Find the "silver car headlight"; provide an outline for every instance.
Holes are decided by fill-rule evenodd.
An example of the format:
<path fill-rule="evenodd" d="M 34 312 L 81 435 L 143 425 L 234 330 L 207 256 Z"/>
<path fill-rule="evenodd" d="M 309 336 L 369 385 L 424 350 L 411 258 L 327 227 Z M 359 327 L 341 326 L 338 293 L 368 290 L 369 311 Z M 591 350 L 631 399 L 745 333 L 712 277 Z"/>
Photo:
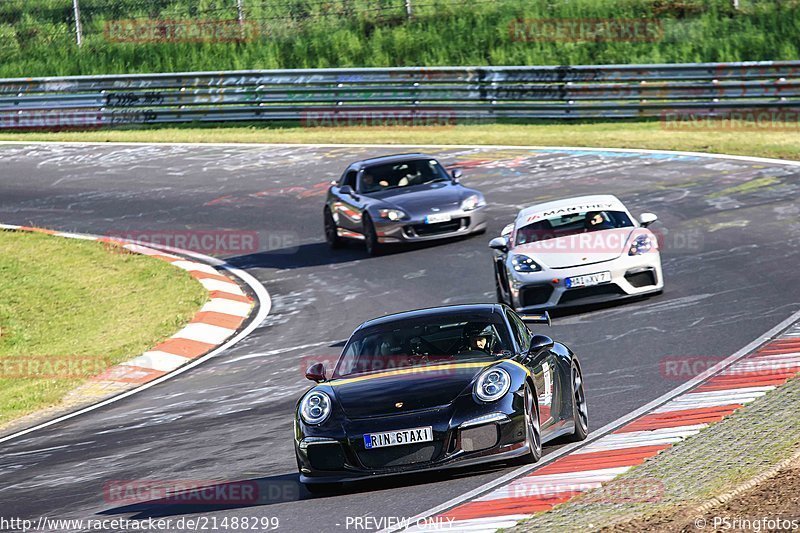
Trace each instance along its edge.
<path fill-rule="evenodd" d="M 476 194 L 472 194 L 463 200 L 461 204 L 461 209 L 464 211 L 470 211 L 486 205 L 485 199 L 480 195 Z"/>
<path fill-rule="evenodd" d="M 541 266 L 537 264 L 534 260 L 529 257 L 525 255 L 514 255 L 511 261 L 513 269 L 518 272 L 536 272 L 542 270 Z"/>
<path fill-rule="evenodd" d="M 386 219 L 393 221 L 400 220 L 407 217 L 406 213 L 404 211 L 396 209 L 380 209 L 378 212 L 380 217 Z"/>
<path fill-rule="evenodd" d="M 650 235 L 639 235 L 633 242 L 628 252 L 628 256 L 634 256 L 643 254 L 649 252 L 653 247 L 653 240 Z"/>
<path fill-rule="evenodd" d="M 507 371 L 499 367 L 496 367 L 483 372 L 476 381 L 474 388 L 474 392 L 477 398 L 485 402 L 492 402 L 497 400 L 504 396 L 510 388 L 511 382 L 511 378 Z"/>
<path fill-rule="evenodd" d="M 330 416 L 332 404 L 330 397 L 325 393 L 321 391 L 310 391 L 302 400 L 300 406 L 300 415 L 304 422 L 308 424 L 315 425 L 322 423 Z"/>

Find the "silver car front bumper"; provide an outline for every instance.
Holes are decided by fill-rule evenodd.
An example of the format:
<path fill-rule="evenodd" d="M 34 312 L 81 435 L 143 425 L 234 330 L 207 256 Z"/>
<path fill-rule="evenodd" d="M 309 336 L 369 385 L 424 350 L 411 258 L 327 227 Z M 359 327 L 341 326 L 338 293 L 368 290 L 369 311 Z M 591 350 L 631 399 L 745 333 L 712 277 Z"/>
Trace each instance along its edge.
<path fill-rule="evenodd" d="M 539 272 L 521 273 L 508 269 L 510 293 L 513 307 L 520 311 L 540 310 L 558 307 L 564 307 L 611 301 L 660 292 L 664 286 L 660 255 L 657 251 L 635 256 L 623 255 L 610 261 L 558 269 L 546 268 Z M 568 278 L 607 271 L 611 273 L 611 280 L 602 284 L 577 288 L 567 288 L 565 281 Z"/>

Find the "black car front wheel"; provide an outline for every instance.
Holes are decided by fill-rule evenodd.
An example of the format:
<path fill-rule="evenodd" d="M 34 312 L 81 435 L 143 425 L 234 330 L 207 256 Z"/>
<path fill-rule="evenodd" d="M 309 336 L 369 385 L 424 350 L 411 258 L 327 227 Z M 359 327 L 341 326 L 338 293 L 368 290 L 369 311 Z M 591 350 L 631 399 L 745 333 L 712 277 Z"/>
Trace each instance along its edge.
<path fill-rule="evenodd" d="M 381 245 L 378 241 L 377 234 L 374 224 L 369 215 L 365 213 L 362 221 L 363 229 L 363 233 L 365 240 L 365 247 L 368 255 L 373 256 L 380 255 L 382 249 Z"/>
<path fill-rule="evenodd" d="M 331 213 L 330 209 L 326 207 L 324 211 L 324 227 L 326 242 L 328 243 L 329 247 L 333 249 L 339 248 L 343 245 L 342 238 L 338 234 L 338 228 Z"/>
<path fill-rule="evenodd" d="M 542 444 L 540 422 L 538 410 L 534 399 L 534 395 L 530 387 L 526 385 L 524 393 L 525 409 L 526 442 L 529 452 L 522 458 L 524 462 L 531 463 L 537 462 L 542 457 Z"/>
<path fill-rule="evenodd" d="M 573 417 L 575 425 L 574 431 L 568 438 L 569 441 L 575 442 L 585 440 L 588 434 L 588 411 L 581 372 L 579 366 L 573 360 L 571 374 L 571 383 L 573 406 Z"/>

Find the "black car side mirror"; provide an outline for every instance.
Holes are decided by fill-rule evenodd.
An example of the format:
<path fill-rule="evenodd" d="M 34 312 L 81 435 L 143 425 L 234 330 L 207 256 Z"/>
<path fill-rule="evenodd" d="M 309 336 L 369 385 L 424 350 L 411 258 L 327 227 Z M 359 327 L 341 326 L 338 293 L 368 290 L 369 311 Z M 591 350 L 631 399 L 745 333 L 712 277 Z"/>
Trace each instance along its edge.
<path fill-rule="evenodd" d="M 527 354 L 533 355 L 538 353 L 546 349 L 551 349 L 554 345 L 554 340 L 550 337 L 543 335 L 537 334 L 532 336 L 531 341 L 530 347 Z"/>
<path fill-rule="evenodd" d="M 340 194 L 346 195 L 353 196 L 354 192 L 351 186 L 347 185 L 342 185 L 339 190 Z"/>
<path fill-rule="evenodd" d="M 489 248 L 500 251 L 504 253 L 508 251 L 508 239 L 505 237 L 496 237 L 489 242 Z"/>
<path fill-rule="evenodd" d="M 463 173 L 461 169 L 456 169 L 452 171 L 452 176 L 454 183 L 459 183 L 460 178 L 462 177 Z"/>
<path fill-rule="evenodd" d="M 326 380 L 325 372 L 325 368 L 323 363 L 316 363 L 308 368 L 306 372 L 305 377 L 310 380 L 318 383 Z"/>

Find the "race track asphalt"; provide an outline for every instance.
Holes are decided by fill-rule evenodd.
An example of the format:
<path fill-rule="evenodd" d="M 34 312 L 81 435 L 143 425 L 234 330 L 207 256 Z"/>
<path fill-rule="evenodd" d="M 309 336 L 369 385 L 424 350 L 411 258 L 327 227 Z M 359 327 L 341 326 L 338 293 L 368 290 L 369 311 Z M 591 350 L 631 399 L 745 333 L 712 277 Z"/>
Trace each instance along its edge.
<path fill-rule="evenodd" d="M 309 360 L 338 355 L 342 342 L 360 322 L 385 313 L 440 304 L 493 301 L 494 285 L 489 242 L 523 205 L 582 194 L 614 193 L 636 214 L 647 211 L 658 213 L 666 287 L 662 295 L 621 305 L 596 307 L 556 318 L 549 334 L 571 346 L 583 362 L 592 428 L 600 427 L 670 390 L 692 375 L 666 375 L 664 362 L 687 357 L 723 357 L 734 352 L 800 308 L 800 202 L 800 167 L 684 155 L 550 149 L 442 148 L 426 149 L 447 165 L 464 168 L 463 182 L 486 193 L 491 221 L 486 235 L 401 250 L 369 259 L 357 244 L 331 253 L 323 242 L 321 214 L 326 185 L 353 159 L 408 150 L 367 147 L 119 145 L 0 145 L 0 222 L 100 234 L 185 234 L 189 231 L 234 230 L 258 237 L 253 249 L 197 250 L 227 259 L 260 279 L 273 297 L 272 313 L 247 340 L 198 368 L 117 403 L 0 445 L 0 515 L 34 519 L 187 518 L 277 517 L 283 531 L 345 531 L 355 517 L 410 517 L 510 471 L 507 465 L 358 484 L 341 493 L 314 497 L 297 485 L 292 443 L 293 404 L 310 384 L 302 375 Z M 194 483 L 254 480 L 260 488 L 259 501 L 194 505 L 115 501 L 104 488 L 116 482 L 144 479 Z"/>

